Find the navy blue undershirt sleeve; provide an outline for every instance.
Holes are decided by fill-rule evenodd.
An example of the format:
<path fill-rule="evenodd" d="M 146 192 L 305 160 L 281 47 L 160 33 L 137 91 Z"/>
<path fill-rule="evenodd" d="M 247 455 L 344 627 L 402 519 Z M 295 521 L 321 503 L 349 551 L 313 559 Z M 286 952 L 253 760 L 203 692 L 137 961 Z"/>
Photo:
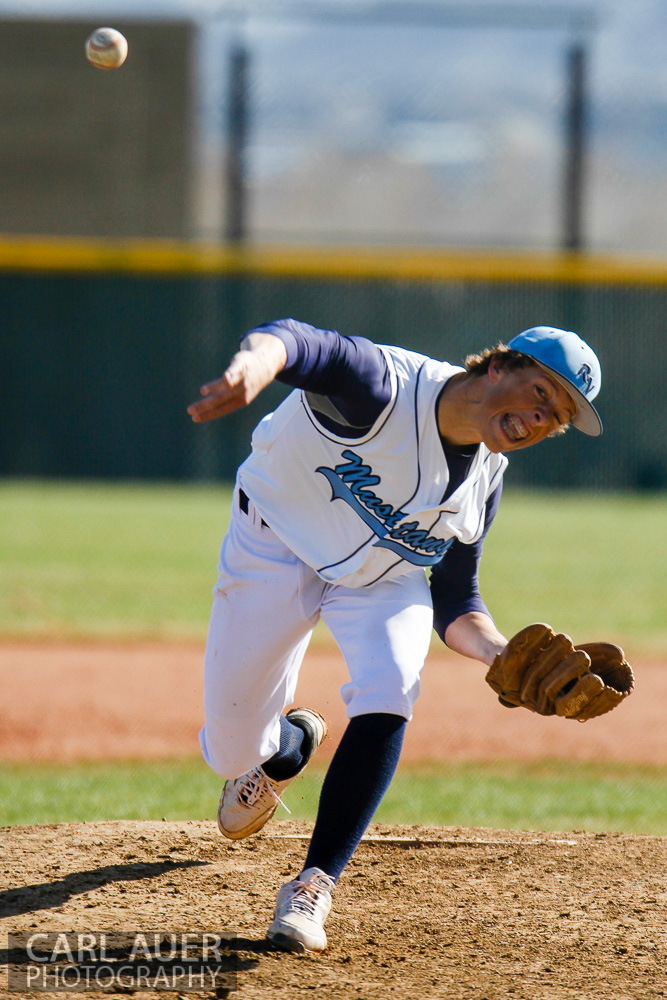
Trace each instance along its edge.
<path fill-rule="evenodd" d="M 266 332 L 278 337 L 284 343 L 287 353 L 287 364 L 275 379 L 281 383 L 327 397 L 346 421 L 355 428 L 365 430 L 371 427 L 391 398 L 391 381 L 386 359 L 382 351 L 368 339 L 361 337 L 343 337 L 336 331 L 321 330 L 293 319 L 282 319 L 256 327 L 252 332 Z"/>
<path fill-rule="evenodd" d="M 476 610 L 492 617 L 481 596 L 479 588 L 479 567 L 483 546 L 483 542 L 497 511 L 502 490 L 502 481 L 488 499 L 486 505 L 484 530 L 479 540 L 471 545 L 467 545 L 455 540 L 443 559 L 433 567 L 430 579 L 430 585 L 434 611 L 434 629 L 445 643 L 445 632 L 449 625 L 462 615 Z"/>

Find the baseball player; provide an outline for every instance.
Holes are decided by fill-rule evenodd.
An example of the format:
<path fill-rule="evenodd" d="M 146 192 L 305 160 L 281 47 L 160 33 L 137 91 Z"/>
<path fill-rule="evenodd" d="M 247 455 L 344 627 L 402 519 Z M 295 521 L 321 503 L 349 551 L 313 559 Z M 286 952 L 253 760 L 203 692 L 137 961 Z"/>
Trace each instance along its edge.
<path fill-rule="evenodd" d="M 205 722 L 199 737 L 209 767 L 226 780 L 218 810 L 218 826 L 223 836 L 238 840 L 259 831 L 273 815 L 287 786 L 300 774 L 327 734 L 326 721 L 309 707 L 283 711 L 293 702 L 299 669 L 315 623 L 322 618 L 343 653 L 350 677 L 341 690 L 349 721 L 324 780 L 314 831 L 301 872 L 280 889 L 267 938 L 281 949 L 322 951 L 327 942 L 324 926 L 338 878 L 357 847 L 394 774 L 416 698 L 433 626 L 449 647 L 490 667 L 488 681 L 506 705 L 580 718 L 615 706 L 600 703 L 600 684 L 590 682 L 592 657 L 546 626 L 510 642 L 497 630 L 478 588 L 478 570 L 483 541 L 498 508 L 507 453 L 530 446 L 573 426 L 594 437 L 601 433 L 601 421 L 591 402 L 600 389 L 600 366 L 594 351 L 574 333 L 543 326 L 527 330 L 508 343 L 469 357 L 462 367 L 288 319 L 268 323 L 247 334 L 222 377 L 202 387 L 201 398 L 187 409 L 195 423 L 217 418 L 249 403 L 273 378 L 294 388 L 288 397 L 254 429 L 251 454 L 238 470 L 229 531 L 222 544 L 205 657 Z"/>

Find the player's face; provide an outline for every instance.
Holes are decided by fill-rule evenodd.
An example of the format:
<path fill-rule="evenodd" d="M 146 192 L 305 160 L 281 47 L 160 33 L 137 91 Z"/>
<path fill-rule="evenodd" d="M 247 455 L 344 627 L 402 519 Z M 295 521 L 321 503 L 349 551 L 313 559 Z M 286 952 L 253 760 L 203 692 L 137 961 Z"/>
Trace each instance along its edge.
<path fill-rule="evenodd" d="M 536 366 L 513 370 L 502 368 L 493 360 L 490 365 L 484 442 L 493 453 L 520 449 L 536 444 L 552 433 L 570 422 L 577 410 L 573 400 L 562 386 L 542 369 Z"/>

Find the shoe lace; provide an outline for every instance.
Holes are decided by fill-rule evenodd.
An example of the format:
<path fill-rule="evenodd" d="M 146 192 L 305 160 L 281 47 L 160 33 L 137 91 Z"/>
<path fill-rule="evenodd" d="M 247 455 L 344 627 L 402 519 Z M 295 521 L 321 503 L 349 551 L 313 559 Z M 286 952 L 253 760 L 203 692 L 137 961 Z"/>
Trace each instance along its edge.
<path fill-rule="evenodd" d="M 314 917 L 316 912 L 317 906 L 323 894 L 328 891 L 316 881 L 316 877 L 313 877 L 306 882 L 300 884 L 292 896 L 289 903 L 290 908 L 301 911 L 310 917 Z"/>
<path fill-rule="evenodd" d="M 266 791 L 290 814 L 292 813 L 275 790 L 270 780 L 260 766 L 250 771 L 239 783 L 237 791 L 241 801 L 251 808 L 262 796 Z"/>

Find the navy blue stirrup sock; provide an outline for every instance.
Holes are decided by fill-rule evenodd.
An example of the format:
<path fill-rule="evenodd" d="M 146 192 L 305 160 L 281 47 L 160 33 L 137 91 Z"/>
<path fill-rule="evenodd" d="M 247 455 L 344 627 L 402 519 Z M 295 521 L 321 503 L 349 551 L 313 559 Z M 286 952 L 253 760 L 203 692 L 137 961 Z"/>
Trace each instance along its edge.
<path fill-rule="evenodd" d="M 378 807 L 393 777 L 400 757 L 407 721 L 401 716 L 383 713 L 374 713 L 356 717 L 350 720 L 330 765 L 322 787 L 316 823 L 303 869 L 318 867 L 336 881 L 352 856 Z"/>
<path fill-rule="evenodd" d="M 288 779 L 296 775 L 303 765 L 302 745 L 306 734 L 304 729 L 281 716 L 280 721 L 281 730 L 279 750 L 261 766 L 268 778 L 281 781 Z"/>

